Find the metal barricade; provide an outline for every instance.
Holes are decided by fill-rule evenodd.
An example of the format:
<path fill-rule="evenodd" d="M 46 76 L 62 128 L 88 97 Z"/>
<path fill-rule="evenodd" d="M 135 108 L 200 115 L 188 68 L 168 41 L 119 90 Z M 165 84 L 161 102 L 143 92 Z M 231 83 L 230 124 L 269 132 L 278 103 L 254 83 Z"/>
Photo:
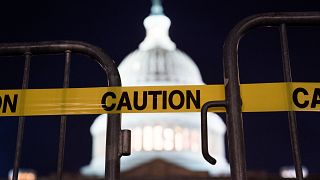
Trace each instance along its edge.
<path fill-rule="evenodd" d="M 202 151 L 205 159 L 213 165 L 215 162 L 214 158 L 209 155 L 207 147 L 208 147 L 206 113 L 209 107 L 216 107 L 218 106 L 226 108 L 227 122 L 227 129 L 229 152 L 229 158 L 231 169 L 231 178 L 234 180 L 243 180 L 247 179 L 246 170 L 246 164 L 243 125 L 241 106 L 240 87 L 238 60 L 238 47 L 240 40 L 248 31 L 261 26 L 275 26 L 279 27 L 282 57 L 284 80 L 284 82 L 292 82 L 287 35 L 287 26 L 316 26 L 320 25 L 320 12 L 283 12 L 279 13 L 269 13 L 253 15 L 239 22 L 231 31 L 225 41 L 223 52 L 224 76 L 225 93 L 226 101 L 210 102 L 203 106 L 201 114 L 201 126 Z M 290 111 L 288 114 L 291 144 L 293 157 L 297 179 L 302 180 L 303 179 L 297 129 L 296 116 L 294 111 Z"/>
<path fill-rule="evenodd" d="M 106 73 L 108 82 L 105 84 L 108 86 L 121 86 L 120 76 L 116 66 L 112 59 L 108 56 L 99 48 L 87 43 L 71 41 L 59 41 L 55 42 L 20 43 L 10 44 L 0 44 L 0 56 L 25 56 L 25 61 L 22 86 L 22 89 L 27 89 L 28 87 L 30 68 L 30 62 L 33 55 L 65 54 L 65 60 L 64 77 L 63 88 L 69 88 L 69 77 L 71 58 L 72 53 L 80 54 L 88 56 L 97 63 L 98 63 L 105 72 Z M 123 155 L 130 155 L 130 130 L 121 130 L 121 114 L 108 114 L 106 149 L 105 172 L 105 179 L 111 180 L 120 179 L 120 157 Z M 13 173 L 13 180 L 17 180 L 20 163 L 24 133 L 25 117 L 19 117 L 14 164 Z M 64 158 L 64 157 L 66 126 L 67 116 L 63 115 L 60 121 L 59 149 L 58 151 L 57 174 L 57 179 L 62 179 Z"/>

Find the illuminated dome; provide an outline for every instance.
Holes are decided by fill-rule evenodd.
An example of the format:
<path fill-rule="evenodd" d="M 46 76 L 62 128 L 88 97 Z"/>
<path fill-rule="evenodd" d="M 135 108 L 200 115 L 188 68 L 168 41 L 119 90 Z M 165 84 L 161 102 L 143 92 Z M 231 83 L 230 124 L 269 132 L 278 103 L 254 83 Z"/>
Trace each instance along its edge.
<path fill-rule="evenodd" d="M 121 171 L 126 171 L 156 159 L 161 159 L 193 171 L 205 171 L 214 176 L 223 175 L 229 175 L 229 165 L 225 157 L 225 148 L 224 139 L 226 128 L 221 118 L 216 113 L 208 113 L 208 125 L 209 151 L 213 157 L 217 159 L 217 164 L 213 166 L 206 161 L 202 156 L 201 151 L 200 128 L 200 113 L 131 113 L 122 115 L 122 129 L 131 129 L 132 133 L 131 141 L 132 152 L 130 156 L 121 158 Z M 144 25 L 146 29 L 146 37 L 140 45 L 138 49 L 128 55 L 119 66 L 119 70 L 123 86 L 147 86 L 195 84 L 204 84 L 199 69 L 191 58 L 180 50 L 176 49 L 176 45 L 170 39 L 168 33 L 170 25 L 170 19 L 162 13 L 162 7 L 158 4 L 154 4 L 152 8 L 152 13 L 144 21 Z M 103 176 L 104 173 L 106 121 L 107 115 L 100 115 L 95 121 L 91 128 L 91 132 L 93 136 L 93 145 L 92 160 L 90 164 L 82 169 L 82 173 L 89 175 L 94 175 Z"/>
<path fill-rule="evenodd" d="M 154 48 L 146 50 L 139 49 L 129 54 L 122 62 L 119 66 L 120 73 L 122 82 L 124 86 L 143 85 L 159 85 L 164 84 L 168 85 L 185 84 L 204 84 L 201 77 L 199 70 L 195 63 L 191 59 L 191 58 L 181 51 L 177 49 L 171 50 L 166 49 L 161 47 L 154 47 Z M 145 43 L 143 41 L 140 46 L 143 44 Z"/>
<path fill-rule="evenodd" d="M 119 69 L 123 85 L 127 86 L 134 85 L 150 85 L 157 84 L 155 85 L 164 84 L 203 84 L 199 69 L 189 56 L 177 49 L 175 45 L 168 36 L 168 32 L 170 24 L 170 19 L 163 15 L 151 15 L 144 20 L 144 24 L 147 32 L 147 35 L 143 42 L 140 44 L 139 49 L 129 54 L 122 62 L 119 66 Z"/>

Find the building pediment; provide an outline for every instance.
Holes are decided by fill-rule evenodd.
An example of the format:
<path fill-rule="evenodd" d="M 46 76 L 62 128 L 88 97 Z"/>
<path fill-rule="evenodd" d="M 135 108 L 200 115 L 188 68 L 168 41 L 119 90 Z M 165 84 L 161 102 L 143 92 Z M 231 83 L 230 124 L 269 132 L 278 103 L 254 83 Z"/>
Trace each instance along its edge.
<path fill-rule="evenodd" d="M 161 159 L 155 159 L 151 161 L 140 165 L 127 171 L 122 173 L 122 176 L 125 177 L 137 178 L 140 177 L 155 178 L 174 177 L 181 177 L 179 178 L 185 177 L 189 177 L 187 178 L 194 177 L 209 177 L 209 173 L 204 171 L 197 171 L 197 172 L 189 170 L 171 163 Z"/>

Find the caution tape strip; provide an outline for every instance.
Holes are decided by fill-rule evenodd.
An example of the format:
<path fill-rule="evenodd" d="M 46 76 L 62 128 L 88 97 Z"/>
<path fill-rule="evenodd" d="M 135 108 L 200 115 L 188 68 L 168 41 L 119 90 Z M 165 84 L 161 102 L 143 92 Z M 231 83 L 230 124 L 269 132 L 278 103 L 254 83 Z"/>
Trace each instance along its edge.
<path fill-rule="evenodd" d="M 88 88 L 44 89 L 8 90 L 0 90 L 0 116 L 26 116 L 49 115 L 64 115 L 87 114 L 120 113 L 143 113 L 166 112 L 195 112 L 200 111 L 203 104 L 209 101 L 225 100 L 224 85 L 183 85 L 181 86 L 150 86 L 128 87 L 106 87 Z M 296 111 L 319 111 L 320 105 L 320 83 L 260 83 L 256 84 L 240 84 L 243 112 L 259 112 Z M 226 110 L 222 108 L 213 108 L 209 111 L 221 112 Z"/>

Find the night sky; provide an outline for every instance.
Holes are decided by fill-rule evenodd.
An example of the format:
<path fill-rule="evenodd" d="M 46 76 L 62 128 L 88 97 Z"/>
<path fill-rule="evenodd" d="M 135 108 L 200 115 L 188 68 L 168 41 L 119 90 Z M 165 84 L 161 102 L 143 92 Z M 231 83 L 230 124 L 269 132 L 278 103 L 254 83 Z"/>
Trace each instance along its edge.
<path fill-rule="evenodd" d="M 1 2 L 0 11 L 0 42 L 6 43 L 13 42 L 27 42 L 61 40 L 72 40 L 88 42 L 102 48 L 119 64 L 124 57 L 137 48 L 140 42 L 144 39 L 145 33 L 143 25 L 143 19 L 150 14 L 150 0 L 111 1 L 105 0 L 87 1 L 83 0 L 55 1 L 32 1 L 9 1 Z M 252 1 L 174 0 L 165 0 L 163 4 L 165 13 L 171 20 L 170 36 L 178 48 L 190 55 L 198 66 L 202 74 L 204 82 L 208 84 L 223 84 L 222 51 L 224 41 L 228 33 L 237 22 L 250 15 L 263 12 L 282 11 L 319 11 L 320 1 Z M 244 122 L 247 158 L 247 168 L 252 171 L 266 171 L 272 173 L 278 173 L 280 167 L 292 165 L 287 114 L 288 113 L 243 113 Z M 241 83 L 276 82 L 283 82 L 278 28 L 257 28 L 242 39 L 239 48 L 239 63 Z M 22 158 L 22 167 L 35 169 L 40 175 L 46 175 L 56 171 L 58 140 L 59 116 L 43 116 L 39 117 L 27 118 Z M 293 80 L 301 82 L 320 82 L 319 70 L 320 64 L 320 28 L 288 28 L 290 55 L 292 62 Z M 72 172 L 77 172 L 79 168 L 89 163 L 91 154 L 91 138 L 89 129 L 96 115 L 71 116 L 68 122 L 65 167 L 65 171 Z M 310 173 L 320 173 L 320 150 L 319 140 L 320 134 L 320 115 L 316 113 L 307 113 L 299 112 L 297 116 L 303 165 L 307 167 Z M 62 87 L 63 77 L 64 55 L 46 57 L 34 57 L 31 63 L 30 88 L 55 88 Z M 98 65 L 84 57 L 74 55 L 71 67 L 71 87 L 90 87 L 106 85 L 106 77 Z M 0 177 L 5 177 L 13 164 L 17 123 L 17 117 L 0 117 Z M 0 58 L 0 89 L 21 89 L 23 62 L 23 57 L 16 58 Z"/>

